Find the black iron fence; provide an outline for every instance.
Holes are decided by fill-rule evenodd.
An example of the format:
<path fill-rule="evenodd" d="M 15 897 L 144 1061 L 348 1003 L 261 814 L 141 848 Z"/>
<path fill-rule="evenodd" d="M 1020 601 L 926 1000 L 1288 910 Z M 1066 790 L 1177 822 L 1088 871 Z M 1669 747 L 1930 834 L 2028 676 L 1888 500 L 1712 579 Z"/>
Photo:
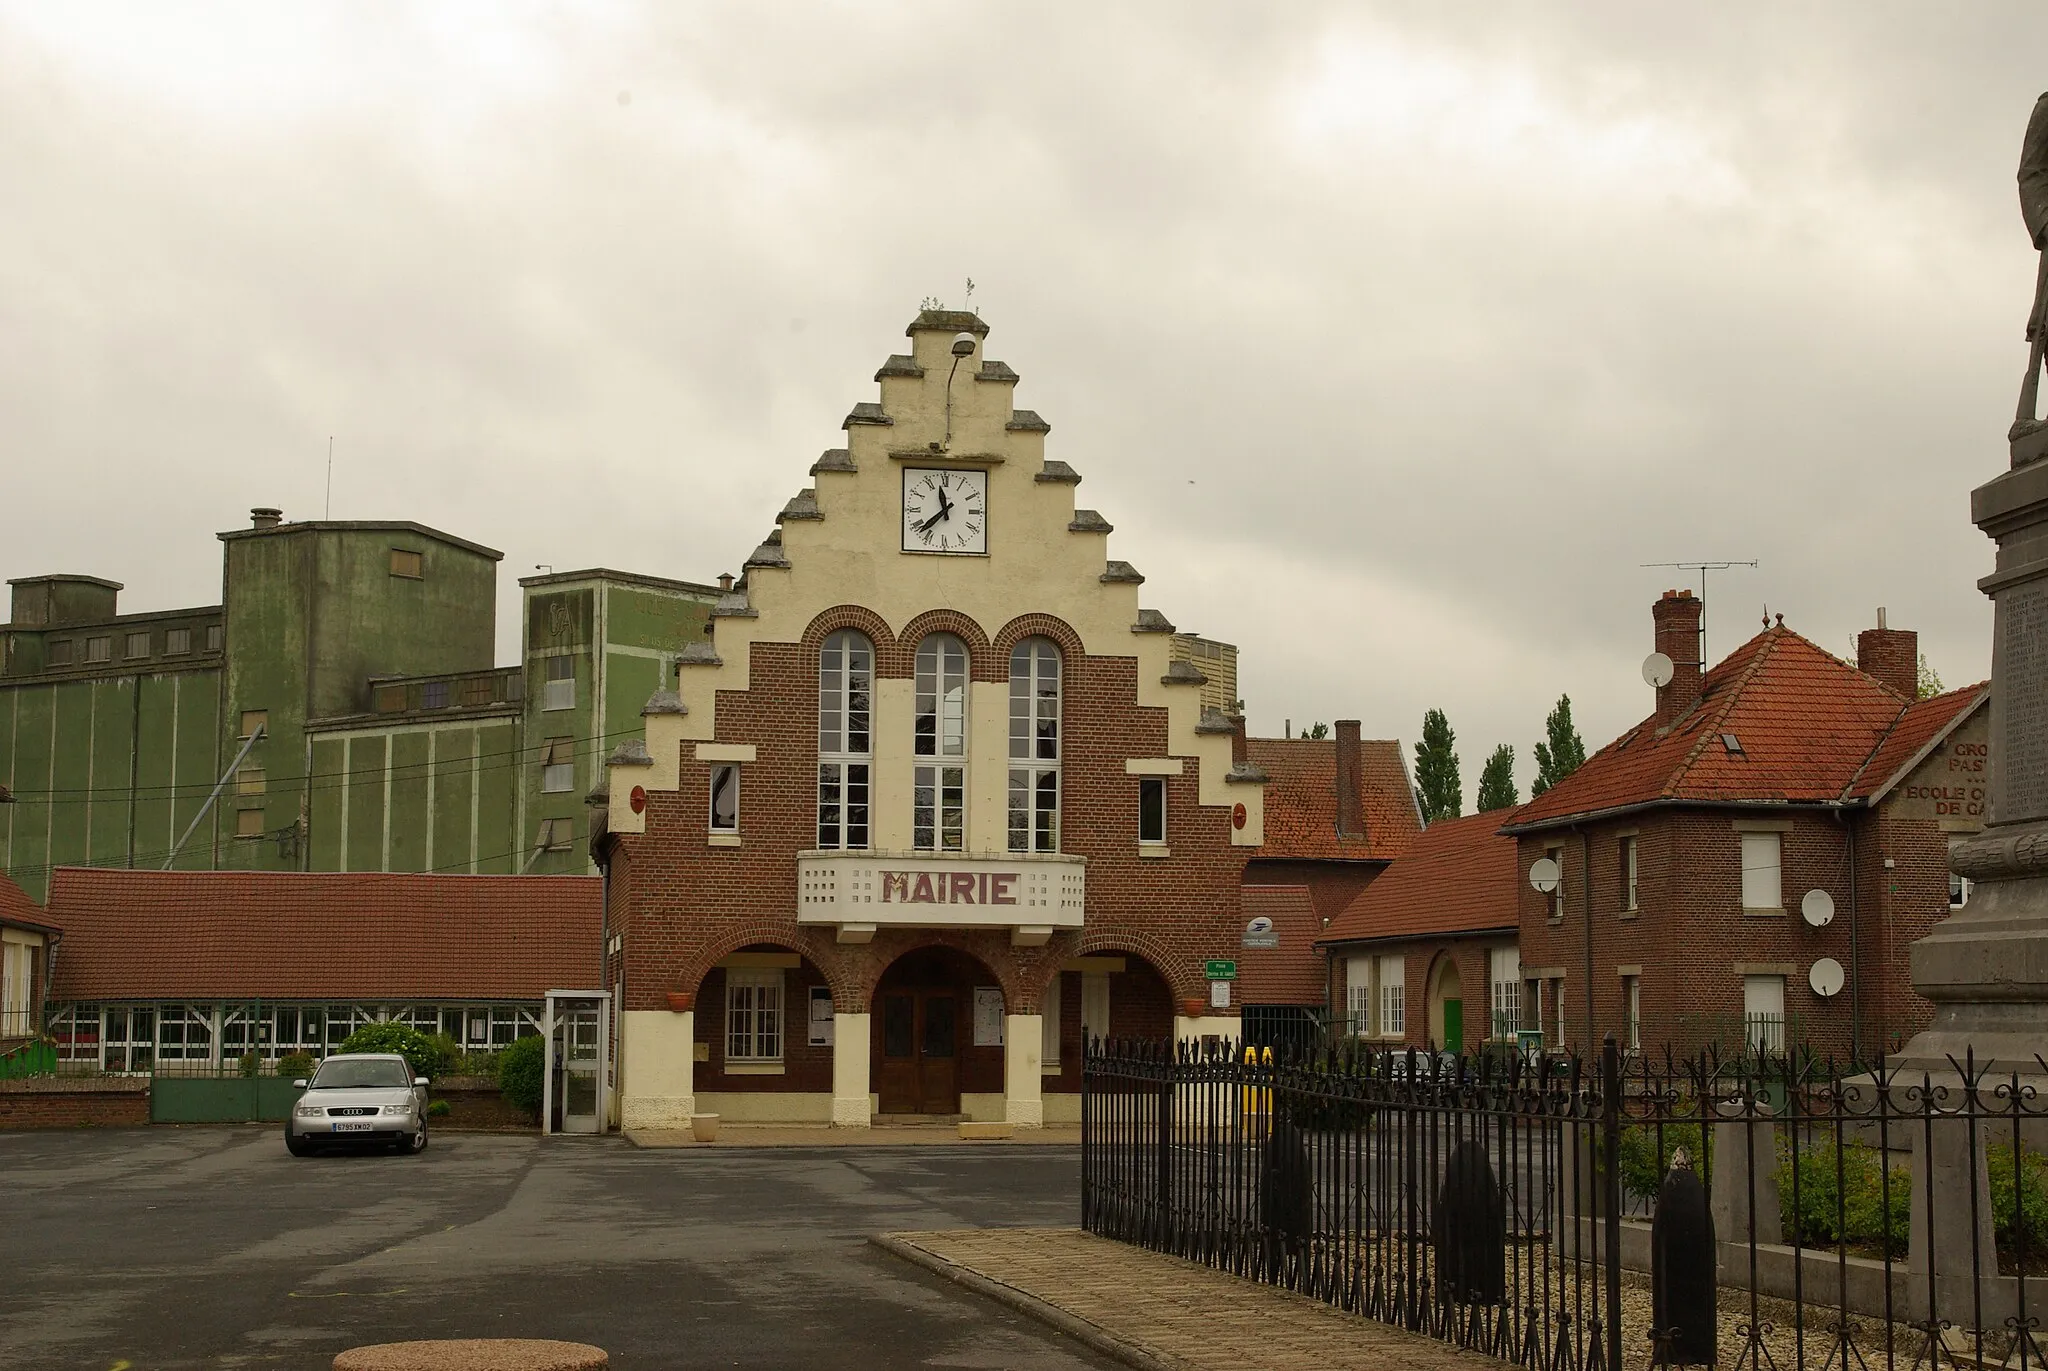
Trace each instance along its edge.
<path fill-rule="evenodd" d="M 1307 1054 L 1227 1044 L 1090 1043 L 1083 1068 L 1083 1225 L 1090 1231 L 1301 1292 L 1349 1310 L 1544 1371 L 1590 1371 L 1719 1361 L 1755 1371 L 2042 1367 L 2038 1314 L 2048 1281 L 2048 1063 L 1990 1072 L 1968 1057 L 1929 1069 L 1849 1073 L 1802 1052 L 1749 1051 L 1652 1062 L 1623 1055 L 1611 1042 L 1593 1059 L 1388 1051 L 1346 1044 Z"/>

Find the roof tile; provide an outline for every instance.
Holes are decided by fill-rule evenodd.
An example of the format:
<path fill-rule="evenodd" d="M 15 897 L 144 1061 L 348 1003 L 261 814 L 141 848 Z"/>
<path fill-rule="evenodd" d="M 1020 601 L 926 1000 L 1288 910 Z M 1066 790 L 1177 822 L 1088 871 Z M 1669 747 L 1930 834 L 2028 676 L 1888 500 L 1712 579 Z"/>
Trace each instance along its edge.
<path fill-rule="evenodd" d="M 1360 747 L 1362 838 L 1340 838 L 1336 829 L 1336 744 L 1334 740 L 1247 738 L 1247 759 L 1268 774 L 1264 800 L 1264 844 L 1256 854 L 1263 858 L 1358 860 L 1391 860 L 1407 850 L 1421 826 L 1398 743 L 1390 740 L 1361 740 Z"/>
<path fill-rule="evenodd" d="M 1319 941 L 1324 944 L 1401 937 L 1423 937 L 1517 927 L 1517 840 L 1499 833 L 1503 824 L 1517 819 L 1513 812 L 1496 811 L 1433 823 L 1334 919 Z"/>

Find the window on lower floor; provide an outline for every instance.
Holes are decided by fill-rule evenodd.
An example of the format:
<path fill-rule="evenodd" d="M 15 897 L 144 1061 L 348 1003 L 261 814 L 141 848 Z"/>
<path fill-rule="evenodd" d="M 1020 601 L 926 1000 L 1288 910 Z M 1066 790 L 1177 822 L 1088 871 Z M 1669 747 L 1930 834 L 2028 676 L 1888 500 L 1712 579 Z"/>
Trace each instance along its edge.
<path fill-rule="evenodd" d="M 1491 991 L 1491 1039 L 1513 1042 L 1520 1027 L 1520 1013 L 1523 991 L 1518 949 L 1513 947 L 1493 948 L 1489 955 L 1489 976 Z"/>
<path fill-rule="evenodd" d="M 1785 1028 L 1785 976 L 1764 974 L 1744 976 L 1744 1022 L 1746 1043 L 1755 1050 L 1775 1052 L 1783 1051 L 1786 1039 Z"/>
<path fill-rule="evenodd" d="M 722 764 L 711 767 L 709 781 L 709 828 L 712 833 L 736 834 L 739 830 L 740 772 L 738 764 Z"/>
<path fill-rule="evenodd" d="M 1057 852 L 1059 848 L 1059 771 L 1055 768 L 1013 767 L 1010 772 L 1008 815 L 1008 849 L 1013 852 Z"/>
<path fill-rule="evenodd" d="M 1084 1041 L 1107 1038 L 1111 1032 L 1110 977 L 1108 973 L 1084 972 L 1081 976 L 1081 993 L 1080 1016 Z"/>
<path fill-rule="evenodd" d="M 1964 907 L 1967 903 L 1972 885 L 1968 879 L 1952 872 L 1948 875 L 1949 905 L 1952 909 Z"/>
<path fill-rule="evenodd" d="M 1383 1036 L 1405 1036 L 1405 958 L 1396 954 L 1380 957 L 1378 975 L 1380 986 L 1380 1031 Z"/>
<path fill-rule="evenodd" d="M 870 765 L 865 762 L 826 761 L 819 764 L 817 846 L 824 850 L 865 850 L 869 844 L 869 787 Z"/>
<path fill-rule="evenodd" d="M 1139 778 L 1138 838 L 1141 843 L 1164 844 L 1167 839 L 1166 810 L 1167 784 L 1165 776 Z"/>
<path fill-rule="evenodd" d="M 1041 1065 L 1043 1070 L 1057 1070 L 1060 1065 L 1061 986 L 1066 972 L 1055 972 L 1043 996 L 1041 1007 L 1042 1028 L 1041 1051 Z"/>
<path fill-rule="evenodd" d="M 735 969 L 726 970 L 726 1058 L 728 1062 L 779 1062 L 783 1055 L 783 972 L 775 969 Z"/>
<path fill-rule="evenodd" d="M 1641 1012 L 1640 975 L 1624 975 L 1622 981 L 1625 1031 L 1624 1046 L 1631 1050 L 1641 1049 Z"/>
<path fill-rule="evenodd" d="M 1354 956 L 1346 959 L 1346 991 L 1345 1008 L 1352 1035 L 1361 1037 L 1372 1036 L 1375 1024 L 1373 986 L 1374 958 L 1367 956 Z"/>

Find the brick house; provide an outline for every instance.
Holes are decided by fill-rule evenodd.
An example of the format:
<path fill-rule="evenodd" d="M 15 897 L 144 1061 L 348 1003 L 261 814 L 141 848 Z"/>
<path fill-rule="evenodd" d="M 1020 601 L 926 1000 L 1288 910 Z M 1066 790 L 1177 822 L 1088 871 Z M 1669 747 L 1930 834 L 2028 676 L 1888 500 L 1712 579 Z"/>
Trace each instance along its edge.
<path fill-rule="evenodd" d="M 1518 948 L 1517 840 L 1499 831 L 1513 812 L 1499 811 L 1434 822 L 1330 923 L 1319 944 L 1331 955 L 1330 1004 L 1344 1032 L 1376 1043 L 1464 1050 L 1488 1041 L 1514 1041 L 1523 990 Z"/>
<path fill-rule="evenodd" d="M 388 1019 L 451 1036 L 471 1050 L 496 1049 L 539 1030 L 548 990 L 592 988 L 600 973 L 602 882 L 598 877 L 174 871 L 61 867 L 51 874 L 50 912 L 66 932 L 51 974 L 49 1025 L 61 1067 L 121 1073 L 216 1067 L 254 1050 L 266 1061 L 298 1051 L 324 1057 L 362 1024 Z"/>
<path fill-rule="evenodd" d="M 1611 1032 L 1627 1046 L 1805 1042 L 1822 1051 L 1868 1059 L 1892 1038 L 1925 1025 L 1932 1006 L 1911 993 L 1906 948 L 1968 895 L 1947 878 L 1946 839 L 1983 825 L 1988 691 L 1982 684 L 1917 701 L 1917 634 L 1882 625 L 1861 633 L 1854 667 L 1777 622 L 1702 675 L 1697 649 L 1702 604 L 1687 591 L 1669 591 L 1653 606 L 1656 649 L 1673 663 L 1652 715 L 1595 754 L 1578 771 L 1516 812 L 1503 830 L 1518 842 L 1517 898 L 1526 1023 L 1554 1043 L 1584 1044 Z M 1557 862 L 1563 877 L 1548 894 L 1531 887 L 1529 873 L 1542 858 Z"/>
<path fill-rule="evenodd" d="M 1264 842 L 1250 857 L 1244 874 L 1246 919 L 1268 918 L 1280 945 L 1265 952 L 1249 945 L 1239 958 L 1246 1036 L 1252 1042 L 1274 1041 L 1313 1029 L 1328 1004 L 1330 967 L 1320 942 L 1331 925 L 1416 840 L 1423 824 L 1398 741 L 1362 738 L 1359 720 L 1338 720 L 1331 739 L 1251 738 L 1246 743 L 1249 762 L 1267 775 Z"/>
<path fill-rule="evenodd" d="M 1106 556 L 1110 523 L 1073 502 L 1079 474 L 1045 455 L 1047 423 L 1012 404 L 1018 374 L 984 354 L 986 326 L 972 313 L 923 311 L 907 329 L 912 348 L 879 368 L 880 400 L 857 404 L 845 419 L 846 446 L 826 451 L 712 616 L 713 638 L 682 653 L 676 692 L 658 692 L 644 710 L 645 737 L 620 746 L 594 799 L 593 850 L 609 879 L 607 985 L 619 995 L 620 1119 L 626 1128 L 686 1125 L 690 1114 L 866 1127 L 876 1113 L 1038 1123 L 1077 1117 L 1081 1034 L 1236 1034 L 1237 1007 L 1206 981 L 1205 959 L 1234 956 L 1242 940 L 1244 863 L 1262 840 L 1264 774 L 1248 762 L 1240 724 L 1202 702 L 1205 673 L 1173 649 L 1173 624 L 1139 603 L 1140 573 Z"/>

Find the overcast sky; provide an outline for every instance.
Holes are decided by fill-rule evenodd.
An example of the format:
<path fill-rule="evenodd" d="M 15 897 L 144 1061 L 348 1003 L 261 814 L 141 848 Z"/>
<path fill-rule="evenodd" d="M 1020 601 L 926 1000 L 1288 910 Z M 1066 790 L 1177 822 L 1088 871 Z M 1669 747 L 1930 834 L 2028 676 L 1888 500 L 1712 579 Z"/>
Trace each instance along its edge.
<path fill-rule="evenodd" d="M 1471 792 L 1495 742 L 1515 743 L 1524 793 L 1546 710 L 1569 691 L 1591 748 L 1648 712 L 1649 601 L 1692 577 L 1643 562 L 1757 558 L 1709 583 L 1710 656 L 1722 656 L 1772 613 L 1836 653 L 1885 605 L 1951 686 L 1988 674 L 1990 543 L 1968 523 L 1968 489 L 2002 470 L 2034 266 L 2013 191 L 2020 133 L 2048 77 L 2048 5 L 2029 3 L 1619 4 L 696 5 L 0 4 L 0 575 L 79 570 L 124 581 L 131 611 L 216 601 L 220 531 L 261 503 L 317 518 L 332 434 L 334 518 L 411 518 L 501 548 L 500 660 L 511 660 L 519 574 L 595 564 L 702 580 L 739 567 L 928 297 L 975 305 L 1092 506 L 1116 525 L 1110 552 L 1146 573 L 1145 600 L 1184 627 L 1238 643 L 1252 731 L 1347 716 L 1412 744 L 1426 707 L 1447 709 Z"/>

